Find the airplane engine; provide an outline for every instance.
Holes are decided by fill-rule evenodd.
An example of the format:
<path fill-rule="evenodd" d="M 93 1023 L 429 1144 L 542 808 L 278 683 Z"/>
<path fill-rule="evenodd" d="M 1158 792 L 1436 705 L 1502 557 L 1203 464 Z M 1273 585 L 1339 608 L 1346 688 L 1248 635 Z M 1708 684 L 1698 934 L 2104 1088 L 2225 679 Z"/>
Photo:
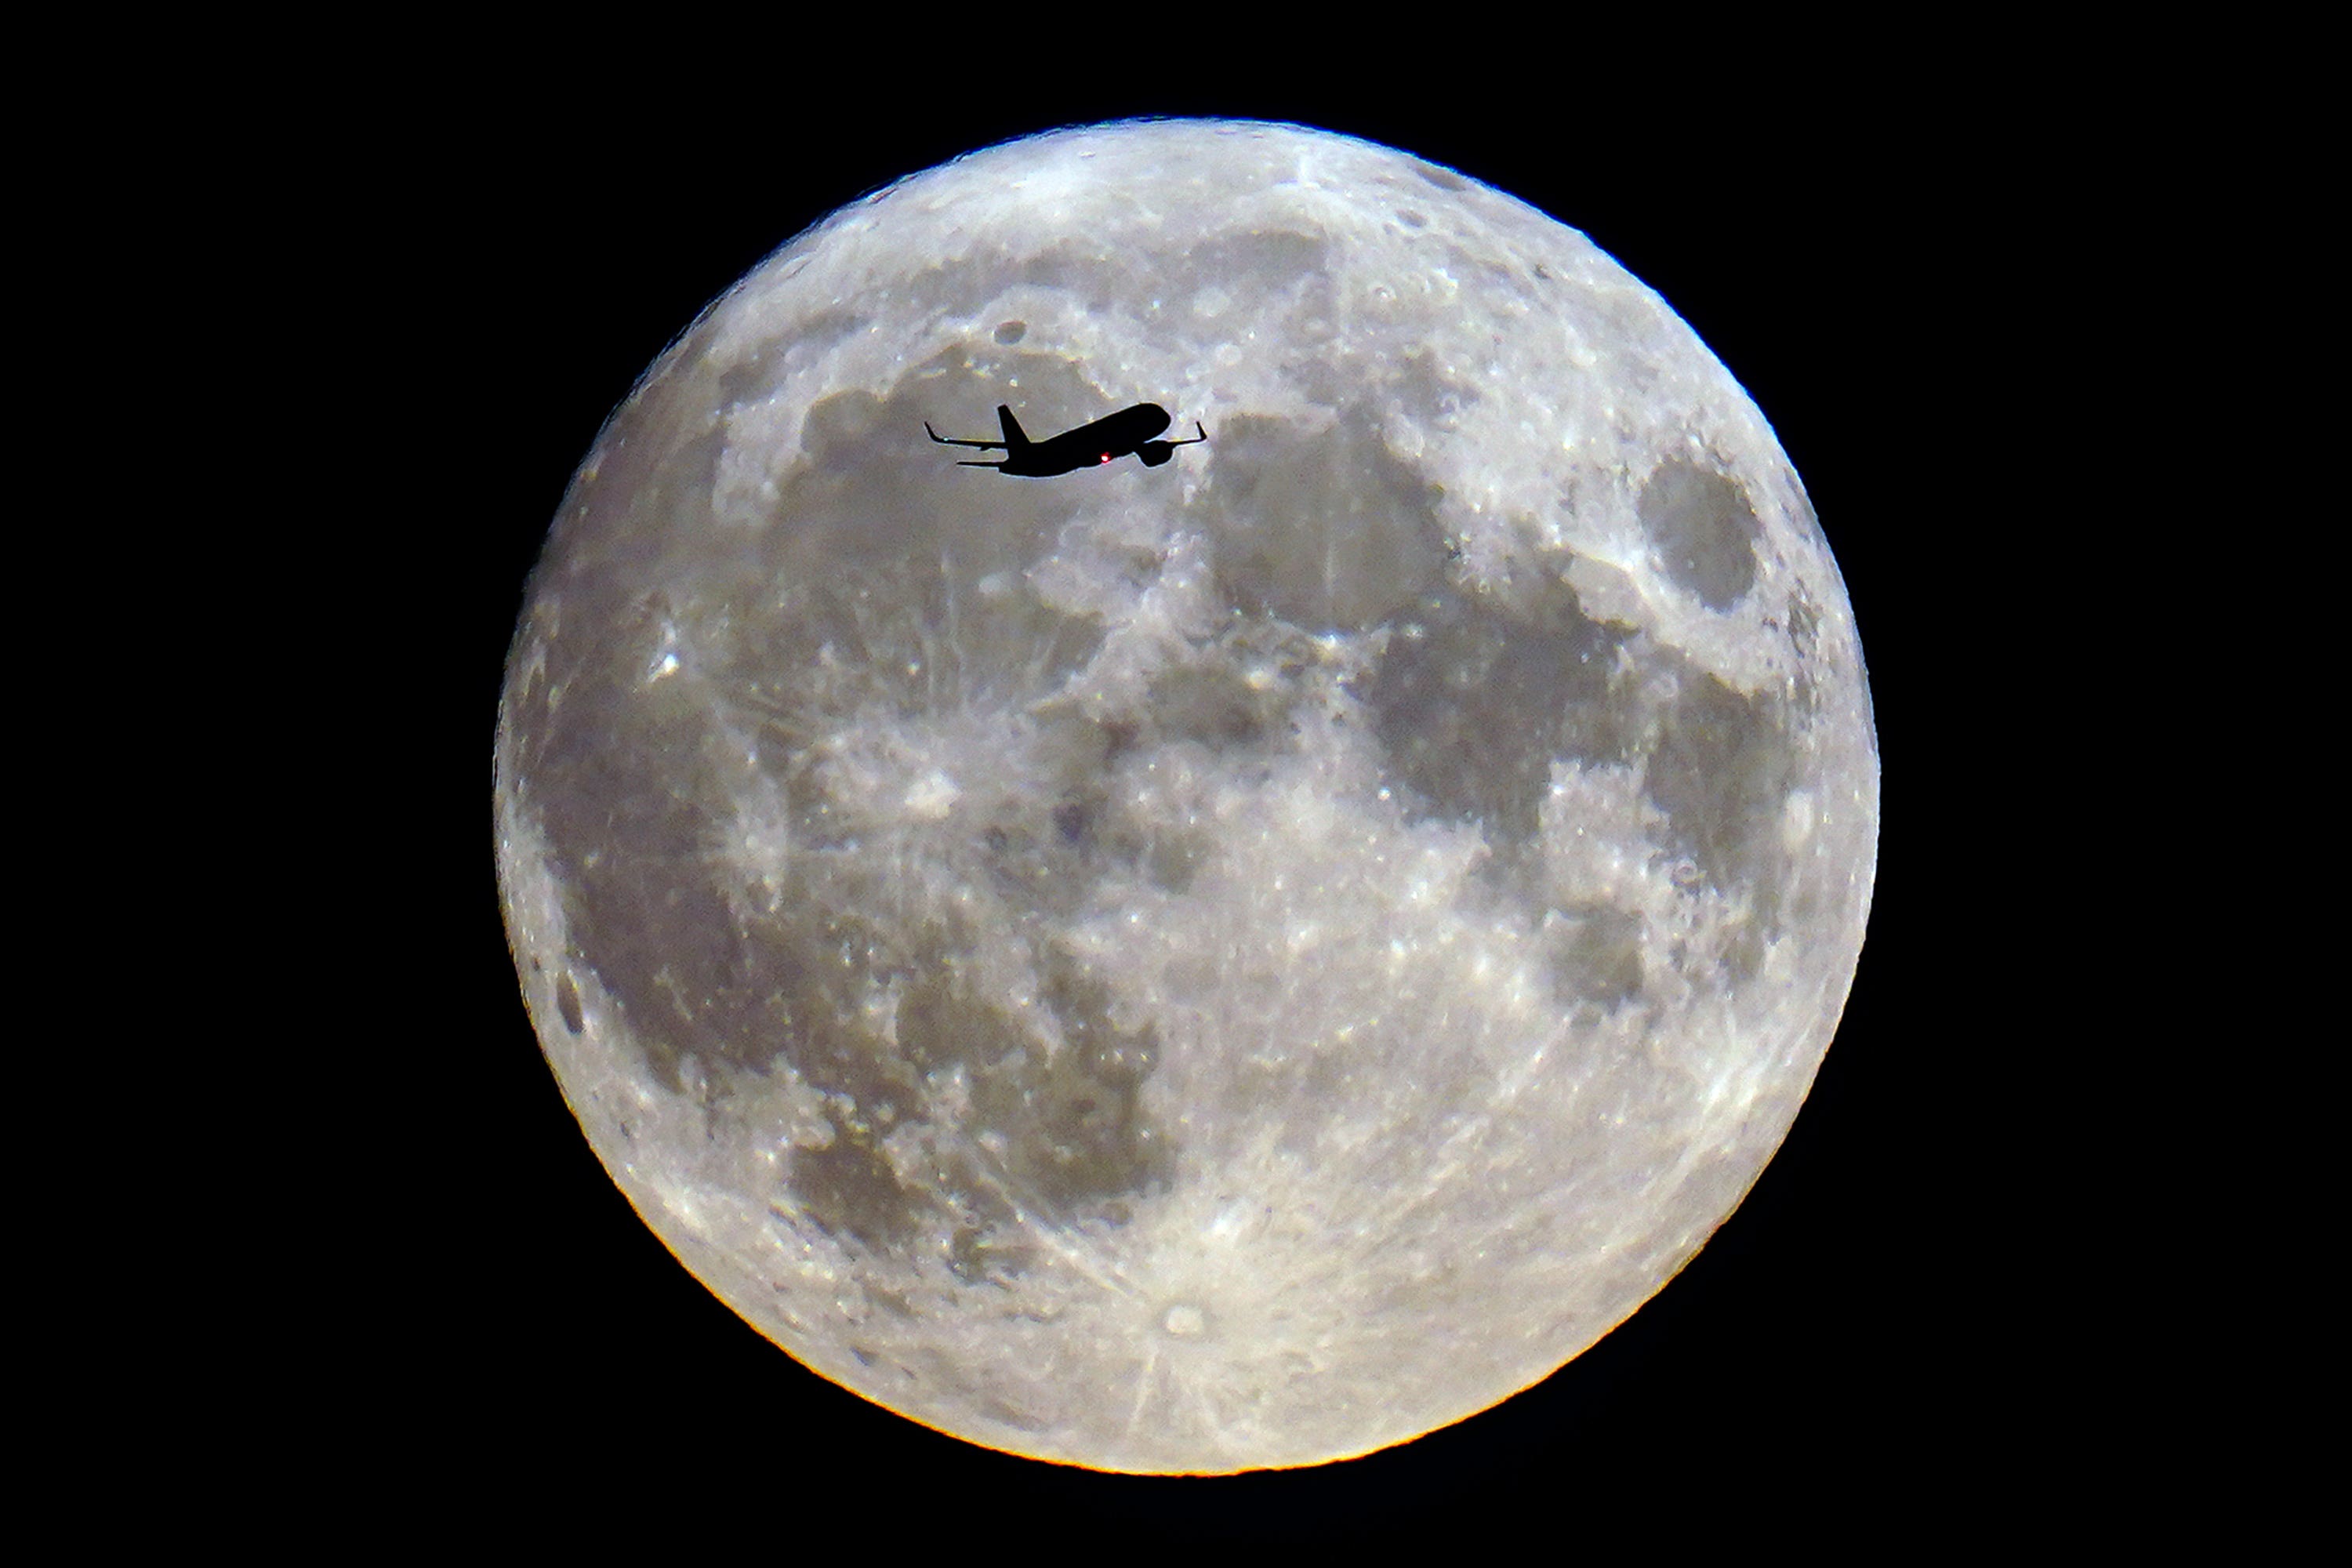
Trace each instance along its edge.
<path fill-rule="evenodd" d="M 1137 447 L 1137 455 L 1146 466 L 1156 467 L 1163 465 L 1170 461 L 1173 454 L 1172 445 L 1165 441 L 1153 440 L 1143 443 Z"/>

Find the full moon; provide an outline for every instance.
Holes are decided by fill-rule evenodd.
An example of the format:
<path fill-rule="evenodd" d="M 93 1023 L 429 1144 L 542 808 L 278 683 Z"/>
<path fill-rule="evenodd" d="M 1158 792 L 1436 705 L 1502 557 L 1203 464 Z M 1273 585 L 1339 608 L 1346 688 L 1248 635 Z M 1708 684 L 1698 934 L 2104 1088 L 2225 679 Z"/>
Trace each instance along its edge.
<path fill-rule="evenodd" d="M 1470 1415 L 1549 1375 L 1654 1295 L 1735 1208 L 1790 1129 L 1840 1018 L 1862 945 L 1875 864 L 1879 766 L 1864 669 L 1843 584 L 1801 484 L 1760 412 L 1669 306 L 1575 231 L 1507 195 L 1400 152 L 1292 125 L 1175 121 L 1065 131 L 963 157 L 848 206 L 775 253 L 713 305 L 648 372 L 580 466 L 533 575 L 508 668 L 496 742 L 496 860 L 526 1005 L 563 1094 L 613 1180 L 684 1266 L 758 1330 L 817 1373 L 908 1418 L 993 1449 L 1113 1471 L 1213 1473 L 1315 1464 L 1390 1447 Z M 986 473 L 924 435 L 995 439 L 1000 404 L 1036 439 L 1145 402 L 1205 442 L 1041 479 Z"/>

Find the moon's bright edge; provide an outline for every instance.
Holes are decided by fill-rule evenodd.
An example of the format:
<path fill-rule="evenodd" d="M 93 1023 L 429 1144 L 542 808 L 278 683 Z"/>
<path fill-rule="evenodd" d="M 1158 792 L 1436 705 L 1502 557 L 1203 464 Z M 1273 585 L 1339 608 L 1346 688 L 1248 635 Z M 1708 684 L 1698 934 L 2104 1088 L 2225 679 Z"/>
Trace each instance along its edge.
<path fill-rule="evenodd" d="M 719 301 L 651 370 L 579 469 L 533 579 L 509 669 L 497 743 L 497 859 L 528 1007 L 569 1104 L 627 1198 L 698 1278 L 807 1366 L 908 1416 L 992 1447 L 1110 1469 L 1212 1472 L 1318 1462 L 1411 1439 L 1540 1381 L 1655 1293 L 1736 1205 L 1790 1128 L 1839 1018 L 1862 943 L 1874 867 L 1879 766 L 1864 668 L 1844 587 L 1797 478 L 1751 401 L 1663 301 L 1578 234 L 1510 197 L 1401 153 L 1293 126 L 1160 121 L 1056 133 L 963 158 L 850 206 L 776 253 Z M 961 469 L 921 432 L 991 437 L 1000 401 L 1039 437 L 1144 400 L 1210 432 L 1160 469 L 1128 461 L 1043 482 Z"/>

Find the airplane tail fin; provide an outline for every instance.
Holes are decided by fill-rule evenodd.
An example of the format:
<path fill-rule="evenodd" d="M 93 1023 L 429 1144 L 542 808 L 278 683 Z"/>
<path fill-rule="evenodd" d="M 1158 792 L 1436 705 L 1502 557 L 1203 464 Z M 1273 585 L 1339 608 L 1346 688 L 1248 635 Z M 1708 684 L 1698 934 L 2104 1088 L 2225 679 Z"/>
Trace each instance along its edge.
<path fill-rule="evenodd" d="M 1000 405 L 998 410 L 1002 433 L 1008 450 L 1017 449 L 1031 444 L 1018 424 L 1009 405 Z"/>

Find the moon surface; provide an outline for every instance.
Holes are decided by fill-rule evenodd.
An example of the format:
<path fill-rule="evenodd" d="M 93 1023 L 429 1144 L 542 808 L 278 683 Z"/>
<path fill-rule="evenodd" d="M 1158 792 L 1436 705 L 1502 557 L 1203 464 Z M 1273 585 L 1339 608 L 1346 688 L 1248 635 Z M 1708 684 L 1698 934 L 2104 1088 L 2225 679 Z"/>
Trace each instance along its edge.
<path fill-rule="evenodd" d="M 1839 1020 L 1862 944 L 1875 859 L 1879 767 L 1864 670 L 1843 585 L 1796 475 L 1746 394 L 1663 301 L 1576 232 L 1508 196 L 1399 152 L 1291 125 L 1177 121 L 1095 127 L 1008 143 L 914 177 L 839 212 L 769 258 L 708 310 L 648 373 L 579 468 L 533 578 L 508 669 L 495 753 L 498 869 L 527 1005 L 565 1097 L 614 1182 L 684 1265 L 755 1327 L 819 1373 L 915 1420 L 995 1449 L 1116 1471 L 1208 1473 L 1318 1463 L 1410 1440 L 1541 1381 L 1658 1291 L 1738 1204 L 1790 1128 Z M 922 433 L 989 437 L 1003 402 L 1036 438 L 1147 400 L 1210 436 L 1156 469 L 1129 459 L 1044 481 L 963 469 Z"/>

